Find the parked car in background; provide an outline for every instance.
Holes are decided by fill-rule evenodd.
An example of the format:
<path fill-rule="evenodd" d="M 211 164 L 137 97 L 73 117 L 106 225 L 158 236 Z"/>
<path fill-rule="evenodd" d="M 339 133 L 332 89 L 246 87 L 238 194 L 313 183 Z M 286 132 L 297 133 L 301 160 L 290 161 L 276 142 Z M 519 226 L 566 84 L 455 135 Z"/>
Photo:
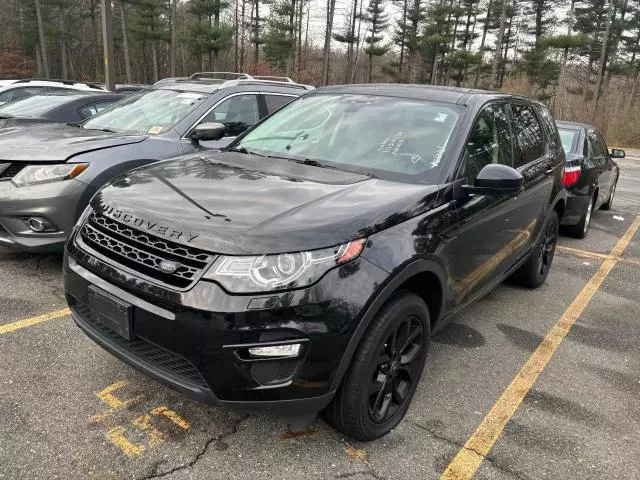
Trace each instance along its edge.
<path fill-rule="evenodd" d="M 613 158 L 625 158 L 625 150 L 613 149 L 610 153 L 603 135 L 593 125 L 558 121 L 557 124 L 563 146 L 567 156 L 564 177 L 564 184 L 568 193 L 566 212 L 562 224 L 570 234 L 578 238 L 584 238 L 587 234 L 593 212 L 599 208 L 609 210 L 612 206 L 619 174 L 619 169 Z"/>
<path fill-rule="evenodd" d="M 21 250 L 37 251 L 62 250 L 65 239 L 73 224 L 97 189 L 114 176 L 136 167 L 181 154 L 223 147 L 259 120 L 307 91 L 307 86 L 242 78 L 237 80 L 207 78 L 175 81 L 133 93 L 77 126 L 58 124 L 12 130 L 0 134 L 0 245 Z M 212 121 L 224 125 L 221 139 L 219 129 L 211 130 Z"/>
<path fill-rule="evenodd" d="M 112 93 L 85 92 L 69 90 L 68 92 L 59 92 L 48 94 L 40 94 L 0 106 L 0 130 L 16 127 L 22 127 L 48 123 L 61 123 L 82 122 L 113 103 L 122 99 L 124 95 Z"/>
<path fill-rule="evenodd" d="M 105 91 L 104 88 L 96 84 L 63 80 L 29 79 L 22 79 L 11 81 L 4 86 L 0 85 L 0 106 L 5 104 L 32 96 L 37 94 L 48 93 L 71 90 L 88 91 Z"/>
<path fill-rule="evenodd" d="M 301 424 L 322 410 L 329 423 L 351 438 L 368 441 L 388 433 L 405 415 L 422 374 L 431 335 L 458 311 L 484 295 L 509 276 L 532 289 L 544 282 L 551 267 L 566 196 L 561 180 L 565 157 L 553 119 L 546 107 L 523 97 L 465 89 L 396 85 L 324 87 L 299 98 L 253 128 L 223 151 L 187 155 L 131 171 L 111 181 L 97 193 L 69 237 L 64 270 L 66 296 L 76 323 L 101 346 L 145 373 L 201 401 L 280 414 Z"/>

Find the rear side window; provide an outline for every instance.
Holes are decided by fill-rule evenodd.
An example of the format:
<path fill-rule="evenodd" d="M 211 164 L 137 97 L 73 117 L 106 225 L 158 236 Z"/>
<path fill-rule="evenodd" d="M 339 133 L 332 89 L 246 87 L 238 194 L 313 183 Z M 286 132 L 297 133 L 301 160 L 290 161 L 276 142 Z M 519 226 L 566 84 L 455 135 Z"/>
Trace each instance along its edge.
<path fill-rule="evenodd" d="M 545 151 L 544 146 L 544 135 L 539 121 L 532 106 L 514 104 L 512 107 L 513 125 L 519 151 L 515 157 L 515 168 L 528 164 L 542 157 Z"/>
<path fill-rule="evenodd" d="M 295 99 L 296 97 L 280 95 L 268 94 L 264 94 L 268 115 L 278 110 Z"/>
<path fill-rule="evenodd" d="M 588 139 L 591 146 L 594 157 L 599 157 L 606 156 L 608 153 L 607 149 L 606 144 L 600 135 L 594 130 L 589 130 L 588 135 Z"/>
<path fill-rule="evenodd" d="M 551 147 L 555 150 L 559 150 L 565 146 L 559 135 L 559 131 L 553 118 L 550 111 L 546 107 L 539 106 L 538 109 L 539 115 L 542 121 L 542 123 L 546 131 L 547 135 L 550 140 Z"/>

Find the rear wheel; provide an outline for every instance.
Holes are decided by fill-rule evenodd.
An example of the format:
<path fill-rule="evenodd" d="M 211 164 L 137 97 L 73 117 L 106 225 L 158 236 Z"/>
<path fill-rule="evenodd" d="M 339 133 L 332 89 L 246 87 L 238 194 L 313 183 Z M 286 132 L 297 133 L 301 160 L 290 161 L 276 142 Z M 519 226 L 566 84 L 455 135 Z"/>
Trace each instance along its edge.
<path fill-rule="evenodd" d="M 569 228 L 569 232 L 573 236 L 581 239 L 586 237 L 590 223 L 596 199 L 596 193 L 589 203 L 586 210 L 580 220 L 577 224 Z"/>
<path fill-rule="evenodd" d="M 378 314 L 364 336 L 355 354 L 350 367 L 333 401 L 322 414 L 325 420 L 336 429 L 354 439 L 365 441 L 383 436 L 396 426 L 405 415 L 420 379 L 424 366 L 428 347 L 430 318 L 427 306 L 419 296 L 408 292 L 401 292 L 391 298 Z"/>
<path fill-rule="evenodd" d="M 557 212 L 553 210 L 550 213 L 541 236 L 527 261 L 516 271 L 512 277 L 514 281 L 530 288 L 537 288 L 545 281 L 552 263 L 558 238 L 558 229 L 559 221 Z"/>
<path fill-rule="evenodd" d="M 612 207 L 613 202 L 617 185 L 618 177 L 616 177 L 616 179 L 612 187 L 609 198 L 608 199 L 600 208 L 603 210 L 610 210 Z"/>

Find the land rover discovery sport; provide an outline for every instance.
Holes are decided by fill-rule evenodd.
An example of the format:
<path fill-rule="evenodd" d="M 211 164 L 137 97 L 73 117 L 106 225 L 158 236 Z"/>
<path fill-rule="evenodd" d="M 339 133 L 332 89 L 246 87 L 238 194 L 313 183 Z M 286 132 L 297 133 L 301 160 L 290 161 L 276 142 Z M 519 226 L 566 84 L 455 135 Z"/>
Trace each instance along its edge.
<path fill-rule="evenodd" d="M 330 424 L 354 439 L 369 440 L 386 434 L 403 419 L 420 379 L 432 334 L 457 312 L 511 276 L 529 288 L 543 284 L 551 266 L 566 195 L 562 185 L 564 154 L 554 121 L 543 105 L 515 96 L 460 89 L 391 85 L 325 87 L 304 95 L 249 130 L 222 152 L 201 152 L 143 167 L 116 178 L 98 192 L 68 239 L 64 269 L 66 295 L 76 323 L 98 344 L 148 375 L 202 402 L 310 419 L 320 410 Z"/>

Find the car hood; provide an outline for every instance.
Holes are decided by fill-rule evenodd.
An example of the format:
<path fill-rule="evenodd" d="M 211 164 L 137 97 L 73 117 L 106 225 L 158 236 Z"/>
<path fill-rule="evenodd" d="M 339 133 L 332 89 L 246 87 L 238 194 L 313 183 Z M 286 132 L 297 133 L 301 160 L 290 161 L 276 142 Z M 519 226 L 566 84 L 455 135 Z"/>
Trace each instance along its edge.
<path fill-rule="evenodd" d="M 38 162 L 61 162 L 66 161 L 81 153 L 117 146 L 142 142 L 147 136 L 118 134 L 74 127 L 63 124 L 53 124 L 49 125 L 35 126 L 26 129 L 16 128 L 0 132 L 0 160 Z"/>
<path fill-rule="evenodd" d="M 335 245 L 366 236 L 404 221 L 433 207 L 437 197 L 438 186 L 396 183 L 338 170 L 305 165 L 285 160 L 226 152 L 204 156 L 191 155 L 161 162 L 135 170 L 114 180 L 98 192 L 91 203 L 95 210 L 138 229 L 184 244 L 223 254 L 244 255 L 288 252 L 315 249 Z"/>

